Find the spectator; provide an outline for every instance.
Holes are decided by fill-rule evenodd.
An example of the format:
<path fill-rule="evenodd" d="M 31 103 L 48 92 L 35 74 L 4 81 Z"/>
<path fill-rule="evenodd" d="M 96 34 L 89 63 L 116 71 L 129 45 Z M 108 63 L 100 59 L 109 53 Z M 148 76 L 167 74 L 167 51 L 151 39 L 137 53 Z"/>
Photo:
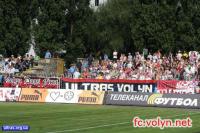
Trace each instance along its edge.
<path fill-rule="evenodd" d="M 199 81 L 200 61 L 196 61 L 199 60 L 198 56 L 199 56 L 197 51 L 190 52 L 190 58 L 187 58 L 188 53 L 186 52 L 182 55 L 180 51 L 174 56 L 170 53 L 167 55 L 162 55 L 160 51 L 155 52 L 157 53 L 149 54 L 146 58 L 138 52 L 135 53 L 135 56 L 132 56 L 129 52 L 128 57 L 124 54 L 121 54 L 121 55 L 118 61 L 116 54 L 117 55 L 115 50 L 113 53 L 113 60 L 111 60 L 93 61 L 93 57 L 92 56 L 92 61 L 89 60 L 83 61 L 83 64 L 81 68 L 81 77 L 84 78 L 107 79 L 121 79 L 144 80 L 150 80 L 154 79 L 159 80 L 172 80 L 174 79 L 181 80 L 185 79 L 190 80 L 198 79 Z"/>
<path fill-rule="evenodd" d="M 76 70 L 74 65 L 72 64 L 68 71 L 70 76 L 70 77 L 74 77 L 72 75 L 74 74 L 75 70 Z"/>
<path fill-rule="evenodd" d="M 29 63 L 30 61 L 30 66 L 33 67 L 34 59 L 35 58 L 31 55 L 30 54 Z"/>
<path fill-rule="evenodd" d="M 50 59 L 52 57 L 50 51 L 48 49 L 45 54 L 45 59 Z"/>
<path fill-rule="evenodd" d="M 118 52 L 115 50 L 114 49 L 113 56 L 113 60 L 116 61 L 117 60 Z"/>
<path fill-rule="evenodd" d="M 0 71 L 1 73 L 4 72 L 5 66 L 5 60 L 4 60 L 2 55 L 0 55 Z"/>
<path fill-rule="evenodd" d="M 78 69 L 77 68 L 73 74 L 73 78 L 76 79 L 80 78 L 80 74 L 81 75 Z"/>
<path fill-rule="evenodd" d="M 107 59 L 109 59 L 107 54 L 105 52 L 104 54 L 104 60 L 107 61 L 109 60 Z"/>
<path fill-rule="evenodd" d="M 132 57 L 131 53 L 128 53 L 128 61 L 131 62 L 132 61 Z"/>
<path fill-rule="evenodd" d="M 13 76 L 15 72 L 14 64 L 12 63 L 13 64 L 8 64 L 6 67 L 5 71 L 9 76 Z"/>
<path fill-rule="evenodd" d="M 88 65 L 90 66 L 92 63 L 94 59 L 93 58 L 92 54 L 90 54 L 88 58 Z"/>
<path fill-rule="evenodd" d="M 82 65 L 82 61 L 80 60 L 76 63 L 76 67 L 77 67 L 79 72 L 81 72 Z"/>
<path fill-rule="evenodd" d="M 179 50 L 177 55 L 177 59 L 180 61 L 182 57 L 181 51 Z"/>

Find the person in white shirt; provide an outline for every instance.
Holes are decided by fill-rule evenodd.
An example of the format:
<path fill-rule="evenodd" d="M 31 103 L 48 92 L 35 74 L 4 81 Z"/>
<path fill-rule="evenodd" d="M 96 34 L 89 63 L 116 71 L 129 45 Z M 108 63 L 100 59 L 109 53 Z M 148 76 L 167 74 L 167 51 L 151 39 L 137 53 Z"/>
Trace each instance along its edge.
<path fill-rule="evenodd" d="M 117 60 L 118 51 L 117 53 L 116 49 L 113 53 L 113 60 Z"/>
<path fill-rule="evenodd" d="M 150 60 L 152 60 L 153 56 L 149 53 L 150 54 L 146 57 Z"/>
<path fill-rule="evenodd" d="M 5 69 L 5 72 L 10 75 L 14 75 L 15 71 L 15 67 L 14 69 L 13 64 L 9 65 L 11 64 L 8 64 Z"/>
<path fill-rule="evenodd" d="M 185 67 L 185 78 L 186 80 L 190 80 L 194 77 L 195 73 L 195 68 L 192 64 L 192 67 L 189 63 L 189 65 Z"/>
<path fill-rule="evenodd" d="M 139 80 L 145 80 L 145 77 L 144 73 L 140 73 L 139 76 Z"/>
<path fill-rule="evenodd" d="M 80 78 L 80 74 L 81 75 L 78 69 L 77 68 L 73 75 L 73 78 L 76 79 Z"/>
<path fill-rule="evenodd" d="M 136 70 L 132 72 L 131 76 L 132 80 L 137 80 L 138 78 L 138 71 Z"/>
<path fill-rule="evenodd" d="M 155 53 L 152 58 L 154 63 L 156 63 L 158 59 L 157 55 Z"/>
<path fill-rule="evenodd" d="M 128 68 L 132 68 L 132 65 L 133 67 L 131 60 L 127 65 Z"/>
<path fill-rule="evenodd" d="M 131 53 L 128 53 L 128 61 L 131 62 L 133 57 L 132 57 Z"/>
<path fill-rule="evenodd" d="M 108 73 L 105 74 L 105 79 L 108 80 L 112 79 L 111 78 L 111 75 Z"/>
<path fill-rule="evenodd" d="M 117 66 L 118 66 L 116 62 L 113 64 L 114 69 L 115 68 L 117 68 Z"/>
<path fill-rule="evenodd" d="M 180 50 L 179 50 L 177 55 L 177 59 L 180 61 L 182 57 L 182 54 Z"/>

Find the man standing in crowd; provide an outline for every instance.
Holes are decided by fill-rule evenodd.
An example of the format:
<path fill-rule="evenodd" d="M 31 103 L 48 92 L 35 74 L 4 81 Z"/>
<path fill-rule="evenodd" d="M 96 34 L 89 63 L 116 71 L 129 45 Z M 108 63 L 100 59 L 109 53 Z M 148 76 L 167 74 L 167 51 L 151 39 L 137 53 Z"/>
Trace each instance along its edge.
<path fill-rule="evenodd" d="M 116 61 L 117 60 L 118 52 L 115 50 L 114 49 L 113 56 L 113 60 Z"/>
<path fill-rule="evenodd" d="M 48 49 L 45 54 L 45 59 L 50 59 L 52 57 L 50 51 Z"/>
<path fill-rule="evenodd" d="M 80 78 L 80 74 L 81 75 L 78 69 L 76 68 L 75 72 L 73 74 L 73 78 L 76 79 Z"/>
<path fill-rule="evenodd" d="M 132 57 L 131 53 L 128 53 L 128 61 L 131 62 L 132 61 Z"/>
<path fill-rule="evenodd" d="M 90 54 L 87 60 L 88 60 L 88 66 L 91 66 L 94 59 L 92 55 L 93 54 Z"/>

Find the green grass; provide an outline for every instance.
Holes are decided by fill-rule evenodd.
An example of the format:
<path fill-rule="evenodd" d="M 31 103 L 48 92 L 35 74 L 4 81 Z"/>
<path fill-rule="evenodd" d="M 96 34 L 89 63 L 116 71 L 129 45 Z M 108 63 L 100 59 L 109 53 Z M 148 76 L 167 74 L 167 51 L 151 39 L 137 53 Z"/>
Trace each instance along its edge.
<path fill-rule="evenodd" d="M 55 104 L 23 103 L 0 103 L 0 125 L 4 125 L 8 124 L 10 125 L 15 124 L 26 124 L 30 125 L 31 129 L 29 132 L 34 133 L 45 133 L 59 131 L 63 131 L 62 133 L 68 132 L 73 133 L 152 133 L 200 133 L 200 111 L 198 110 L 179 109 L 171 108 L 160 108 L 146 107 L 124 106 L 112 106 L 90 105 Z M 165 118 L 169 118 L 173 119 L 177 118 L 181 119 L 186 118 L 190 113 L 190 116 L 193 121 L 193 128 L 166 128 L 162 130 L 158 128 L 136 128 L 132 127 L 131 121 L 134 116 L 138 116 L 142 118 L 154 118 L 160 115 L 163 119 Z"/>

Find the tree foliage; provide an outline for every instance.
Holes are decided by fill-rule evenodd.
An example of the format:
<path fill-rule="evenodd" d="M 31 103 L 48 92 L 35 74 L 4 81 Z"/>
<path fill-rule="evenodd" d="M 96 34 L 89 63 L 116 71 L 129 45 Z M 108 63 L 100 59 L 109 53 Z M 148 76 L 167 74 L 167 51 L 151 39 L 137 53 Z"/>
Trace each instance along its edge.
<path fill-rule="evenodd" d="M 30 30 L 30 25 L 29 6 L 30 2 L 29 1 L 17 0 L 1 0 L 0 3 L 0 50 L 1 54 L 8 55 L 20 53 L 18 54 L 24 54 L 24 51 L 27 51 L 28 47 L 29 36 Z"/>
<path fill-rule="evenodd" d="M 197 0 L 109 0 L 106 4 L 101 6 L 95 11 L 89 7 L 90 0 L 31 0 L 27 1 L 21 0 L 0 0 L 0 53 L 9 55 L 18 53 L 23 54 L 28 51 L 30 39 L 32 34 L 35 38 L 36 46 L 36 51 L 40 56 L 44 56 L 44 51 L 49 50 L 53 52 L 62 50 L 66 50 L 65 59 L 68 63 L 72 62 L 78 57 L 82 57 L 92 53 L 98 56 L 100 52 L 104 52 L 111 54 L 114 49 L 124 53 L 140 51 L 144 48 L 148 48 L 151 53 L 159 49 L 166 53 L 170 51 L 173 52 L 180 50 L 200 50 L 200 2 Z"/>
<path fill-rule="evenodd" d="M 110 0 L 106 5 L 101 7 L 96 13 L 96 20 L 93 25 L 96 25 L 96 30 L 97 34 L 92 34 L 96 36 L 98 45 L 105 49 L 109 49 L 109 51 L 116 49 L 119 51 L 127 53 L 128 52 L 140 51 L 144 48 L 148 48 L 149 50 L 153 52 L 159 49 L 166 53 L 170 51 L 174 52 L 178 50 L 200 50 L 199 39 L 199 15 L 200 2 L 196 0 L 189 1 L 189 0 L 129 0 Z"/>
<path fill-rule="evenodd" d="M 66 54 L 65 57 L 66 61 L 70 62 L 74 60 L 74 59 L 78 57 L 82 57 L 85 53 L 85 45 L 87 41 L 85 40 L 87 40 L 84 35 L 86 33 L 87 29 L 87 23 L 89 20 L 89 16 L 92 12 L 92 11 L 89 7 L 89 0 L 54 0 L 46 0 L 40 1 L 38 0 L 38 15 L 35 16 L 39 23 L 34 25 L 34 33 L 36 41 L 36 46 L 40 51 L 40 53 L 44 52 L 47 50 L 49 50 L 53 52 L 62 50 L 66 50 Z"/>

